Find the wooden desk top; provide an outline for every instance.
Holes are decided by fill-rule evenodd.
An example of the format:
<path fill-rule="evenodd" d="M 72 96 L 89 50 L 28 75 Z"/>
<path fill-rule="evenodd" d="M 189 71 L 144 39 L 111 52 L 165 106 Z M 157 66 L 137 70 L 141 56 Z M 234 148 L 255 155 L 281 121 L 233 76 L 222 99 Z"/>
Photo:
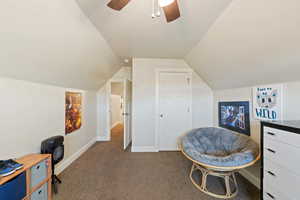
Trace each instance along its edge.
<path fill-rule="evenodd" d="M 24 166 L 22 169 L 18 170 L 12 174 L 8 176 L 4 177 L 0 177 L 0 185 L 2 185 L 15 177 L 29 169 L 33 166 L 46 159 L 51 158 L 51 154 L 30 154 L 15 160 L 18 162 L 22 164 L 24 164 Z"/>

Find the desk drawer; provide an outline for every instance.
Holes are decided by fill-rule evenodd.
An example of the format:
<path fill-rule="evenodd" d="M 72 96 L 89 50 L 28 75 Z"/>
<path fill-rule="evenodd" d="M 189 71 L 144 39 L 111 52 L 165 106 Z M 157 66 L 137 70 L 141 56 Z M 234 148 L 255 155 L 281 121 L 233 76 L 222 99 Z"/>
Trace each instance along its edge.
<path fill-rule="evenodd" d="M 281 143 L 274 140 L 269 139 L 265 139 L 267 140 L 264 140 L 264 158 L 265 158 L 274 162 L 300 175 L 299 169 L 300 163 L 300 148 L 286 144 Z"/>
<path fill-rule="evenodd" d="M 267 185 L 272 186 L 278 188 L 282 191 L 283 191 L 287 194 L 292 197 L 299 197 L 300 195 L 299 184 L 300 186 L 300 176 L 276 164 L 269 160 L 265 159 L 264 162 L 264 183 Z"/>
<path fill-rule="evenodd" d="M 30 200 L 47 200 L 48 198 L 48 185 L 47 183 L 45 184 L 39 188 L 39 189 L 32 193 Z"/>
<path fill-rule="evenodd" d="M 37 164 L 31 168 L 31 188 L 33 188 L 35 187 L 47 178 L 47 167 L 46 162 L 45 160 Z"/>
<path fill-rule="evenodd" d="M 264 140 L 268 140 L 270 139 L 275 140 L 279 142 L 287 144 L 300 148 L 300 134 L 290 132 L 278 129 L 266 127 L 264 127 Z"/>

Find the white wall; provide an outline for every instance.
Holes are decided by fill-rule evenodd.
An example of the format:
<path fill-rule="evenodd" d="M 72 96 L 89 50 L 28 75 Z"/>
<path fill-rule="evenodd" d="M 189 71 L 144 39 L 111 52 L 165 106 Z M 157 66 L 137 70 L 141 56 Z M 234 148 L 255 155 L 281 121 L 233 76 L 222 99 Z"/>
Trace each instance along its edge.
<path fill-rule="evenodd" d="M 1 0 L 0 13 L 0 71 L 0 76 L 2 76 L 66 87 L 88 89 L 98 89 L 120 68 L 118 59 L 107 42 L 88 19 L 82 12 L 74 0 L 52 0 L 48 1 L 32 0 L 21 1 L 17 0 Z"/>
<path fill-rule="evenodd" d="M 111 81 L 126 80 L 124 79 L 132 80 L 132 67 L 127 67 L 129 66 L 125 67 L 126 66 L 122 67 L 121 68 L 121 69 L 114 74 L 113 75 L 110 80 Z"/>
<path fill-rule="evenodd" d="M 110 140 L 110 132 L 109 111 L 109 102 L 110 98 L 111 82 L 116 81 L 132 80 L 132 68 L 130 67 L 121 67 L 121 69 L 113 75 L 113 77 L 106 82 L 106 84 L 97 91 L 97 133 L 98 141 L 106 141 Z"/>
<path fill-rule="evenodd" d="M 133 91 L 132 114 L 132 145 L 133 149 L 142 149 L 142 148 L 155 151 L 155 82 L 156 84 L 155 70 L 165 68 L 191 68 L 183 60 L 171 59 L 145 59 L 137 58 L 133 60 Z M 213 118 L 213 95 L 212 91 L 202 79 L 197 74 L 193 72 L 192 82 L 193 102 L 192 108 L 193 116 L 193 127 L 211 126 Z"/>
<path fill-rule="evenodd" d="M 214 90 L 214 125 L 218 127 L 218 101 L 250 101 L 250 110 L 251 132 L 251 138 L 259 144 L 260 144 L 260 121 L 253 119 L 252 106 L 252 87 L 241 88 L 220 90 Z M 299 94 L 300 88 L 300 82 L 289 82 L 287 83 L 283 83 L 283 106 L 283 120 L 300 120 L 300 92 Z M 253 181 L 254 184 L 259 185 L 259 162 L 257 165 L 242 172 L 249 180 Z"/>
<path fill-rule="evenodd" d="M 240 88 L 220 90 L 214 90 L 214 124 L 218 126 L 218 101 L 250 101 L 250 108 L 251 114 L 250 112 L 251 128 L 251 136 L 258 144 L 260 141 L 260 132 L 259 121 L 253 119 L 252 106 L 252 87 L 247 87 L 243 88 Z M 300 120 L 300 109 L 298 109 L 300 106 L 300 81 L 296 82 L 291 82 L 283 83 L 283 120 Z"/>
<path fill-rule="evenodd" d="M 250 111 L 251 131 L 251 138 L 258 143 L 260 142 L 260 132 L 259 121 L 253 119 L 252 108 L 252 90 L 251 86 L 246 88 L 240 88 L 221 90 L 214 90 L 214 125 L 218 127 L 218 102 L 223 101 L 249 101 L 250 103 Z"/>
<path fill-rule="evenodd" d="M 4 78 L 0 78 L 0 106 L 1 110 L 0 121 L 0 159 L 16 158 L 31 153 L 39 153 L 41 141 L 52 136 L 59 135 L 64 135 L 65 105 L 65 94 L 66 88 L 23 81 Z M 65 157 L 58 170 L 60 171 L 79 155 L 83 151 L 96 141 L 96 92 L 81 91 L 83 94 L 83 120 L 81 129 L 65 136 Z"/>
<path fill-rule="evenodd" d="M 116 124 L 121 122 L 122 124 L 122 117 L 121 112 L 122 114 L 121 103 L 121 96 L 119 95 L 111 95 L 111 100 L 110 98 L 111 106 L 111 127 L 114 127 Z"/>
<path fill-rule="evenodd" d="M 112 82 L 111 85 L 111 94 L 122 96 L 123 96 L 123 83 L 117 82 Z"/>

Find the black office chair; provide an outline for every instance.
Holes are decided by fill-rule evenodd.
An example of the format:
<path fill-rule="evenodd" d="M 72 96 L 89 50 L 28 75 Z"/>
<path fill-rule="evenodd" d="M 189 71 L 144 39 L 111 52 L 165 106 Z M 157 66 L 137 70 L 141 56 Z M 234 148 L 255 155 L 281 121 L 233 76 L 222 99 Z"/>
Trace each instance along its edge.
<path fill-rule="evenodd" d="M 58 182 L 60 185 L 61 181 L 55 174 L 55 165 L 61 161 L 64 157 L 64 146 L 63 141 L 64 143 L 64 137 L 62 136 L 55 136 L 44 140 L 41 144 L 41 153 L 44 154 L 51 154 L 52 156 L 52 182 L 54 189 L 54 193 L 57 194 L 58 192 L 57 186 Z"/>

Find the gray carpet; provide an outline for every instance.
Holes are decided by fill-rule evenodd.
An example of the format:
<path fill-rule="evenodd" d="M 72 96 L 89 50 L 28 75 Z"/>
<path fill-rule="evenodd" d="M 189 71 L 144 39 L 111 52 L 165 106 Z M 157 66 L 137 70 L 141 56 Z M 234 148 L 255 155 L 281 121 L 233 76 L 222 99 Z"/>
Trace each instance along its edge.
<path fill-rule="evenodd" d="M 55 200 L 212 200 L 216 199 L 202 193 L 193 186 L 188 176 L 189 171 L 192 163 L 186 159 L 178 152 L 142 153 L 133 153 L 126 151 L 124 152 L 122 148 L 122 127 L 120 126 L 114 129 L 112 133 L 112 142 L 98 142 L 78 159 L 59 176 L 63 182 L 59 187 L 59 193 L 53 196 Z M 259 190 L 242 177 L 238 175 L 239 191 L 239 195 L 233 199 L 240 200 L 259 200 Z M 214 189 L 222 191 L 223 186 L 219 180 L 210 180 L 210 186 Z"/>

